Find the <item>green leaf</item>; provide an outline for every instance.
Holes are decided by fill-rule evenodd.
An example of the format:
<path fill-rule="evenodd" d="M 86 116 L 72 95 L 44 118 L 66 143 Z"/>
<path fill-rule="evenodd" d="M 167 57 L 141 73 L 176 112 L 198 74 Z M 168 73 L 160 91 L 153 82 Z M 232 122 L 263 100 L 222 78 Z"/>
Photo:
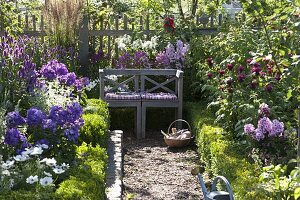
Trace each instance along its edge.
<path fill-rule="evenodd" d="M 294 192 L 294 199 L 298 199 L 300 196 L 300 187 L 299 187 L 295 189 Z"/>

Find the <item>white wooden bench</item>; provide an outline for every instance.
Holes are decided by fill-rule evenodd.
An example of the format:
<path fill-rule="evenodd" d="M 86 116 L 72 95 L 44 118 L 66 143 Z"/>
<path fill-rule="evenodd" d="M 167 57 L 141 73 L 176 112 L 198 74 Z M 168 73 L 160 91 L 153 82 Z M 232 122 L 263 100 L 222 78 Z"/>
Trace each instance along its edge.
<path fill-rule="evenodd" d="M 136 108 L 136 132 L 137 138 L 145 138 L 146 128 L 146 109 L 149 107 L 172 107 L 176 108 L 176 117 L 181 120 L 182 116 L 182 107 L 183 85 L 183 72 L 175 69 L 99 69 L 100 87 L 100 98 L 109 103 L 109 107 L 132 107 Z M 114 77 L 118 76 L 118 78 Z"/>

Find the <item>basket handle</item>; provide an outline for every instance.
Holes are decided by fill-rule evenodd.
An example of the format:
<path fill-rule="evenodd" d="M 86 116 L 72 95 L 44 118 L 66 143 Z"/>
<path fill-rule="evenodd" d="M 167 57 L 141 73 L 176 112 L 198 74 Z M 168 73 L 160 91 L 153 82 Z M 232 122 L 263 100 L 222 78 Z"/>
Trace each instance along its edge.
<path fill-rule="evenodd" d="M 168 130 L 167 134 L 168 133 L 169 135 L 170 131 L 170 130 L 172 126 L 175 122 L 181 121 L 186 123 L 188 125 L 189 129 L 189 130 L 191 133 L 192 135 L 192 131 L 190 130 L 192 130 L 190 125 L 186 120 L 180 119 L 178 119 L 174 121 L 169 125 Z"/>

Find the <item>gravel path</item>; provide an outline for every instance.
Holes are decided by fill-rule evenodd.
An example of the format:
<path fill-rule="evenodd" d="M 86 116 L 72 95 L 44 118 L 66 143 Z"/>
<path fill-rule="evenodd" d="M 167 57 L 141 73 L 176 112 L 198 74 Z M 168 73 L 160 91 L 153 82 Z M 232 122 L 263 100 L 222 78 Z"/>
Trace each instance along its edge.
<path fill-rule="evenodd" d="M 165 144 L 162 137 L 157 134 L 151 138 L 140 140 L 131 139 L 125 136 L 124 139 L 124 171 L 123 184 L 124 188 L 123 199 L 148 200 L 187 200 L 191 199 L 196 200 L 202 199 L 202 192 L 195 176 L 191 175 L 191 169 L 196 166 L 199 160 L 195 148 L 191 146 L 183 148 L 168 148 Z"/>

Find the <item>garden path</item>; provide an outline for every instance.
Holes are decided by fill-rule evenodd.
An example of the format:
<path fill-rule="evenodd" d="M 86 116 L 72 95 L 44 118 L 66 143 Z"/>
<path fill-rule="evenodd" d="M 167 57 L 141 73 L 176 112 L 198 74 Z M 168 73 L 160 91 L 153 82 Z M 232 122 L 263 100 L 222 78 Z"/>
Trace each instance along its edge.
<path fill-rule="evenodd" d="M 124 141 L 123 145 L 124 159 L 123 193 L 123 199 L 146 200 L 196 200 L 203 199 L 201 189 L 196 177 L 191 174 L 191 169 L 196 166 L 199 160 L 196 150 L 196 147 L 191 145 L 187 147 L 174 149 L 167 147 L 163 140 L 163 138 L 159 133 L 152 134 L 146 133 L 152 137 L 140 140 L 133 139 L 124 133 Z"/>

